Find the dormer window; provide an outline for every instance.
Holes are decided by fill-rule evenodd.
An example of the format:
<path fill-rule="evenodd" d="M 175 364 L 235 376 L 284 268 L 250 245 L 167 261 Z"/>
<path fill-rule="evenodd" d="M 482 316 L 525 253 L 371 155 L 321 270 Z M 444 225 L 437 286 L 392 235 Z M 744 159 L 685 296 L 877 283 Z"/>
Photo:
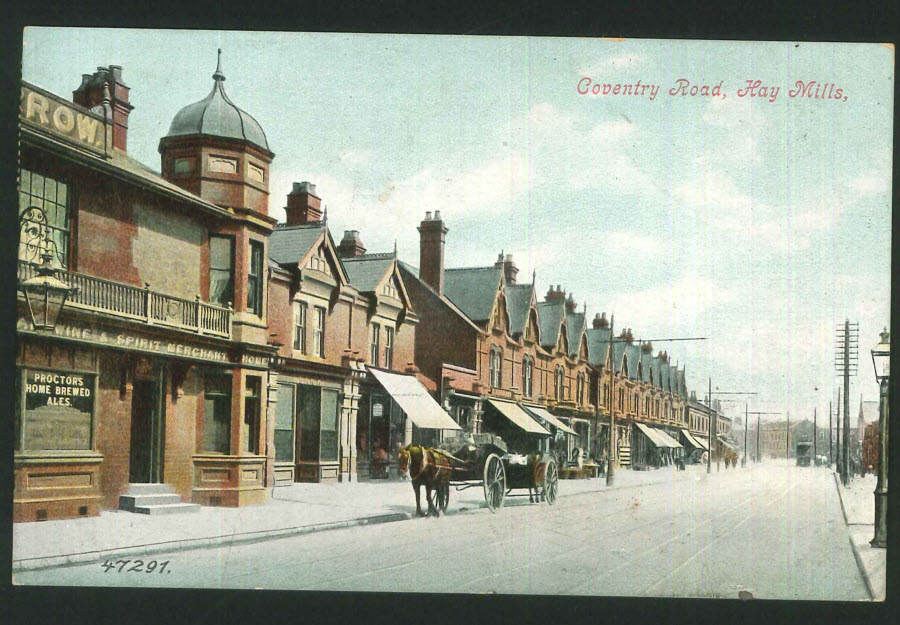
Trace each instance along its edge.
<path fill-rule="evenodd" d="M 388 281 L 384 286 L 382 290 L 383 295 L 397 299 L 399 299 L 399 294 L 398 290 L 392 281 Z"/>
<path fill-rule="evenodd" d="M 316 253 L 311 257 L 307 263 L 307 268 L 313 269 L 330 275 L 330 270 L 324 245 L 321 245 L 316 251 Z"/>

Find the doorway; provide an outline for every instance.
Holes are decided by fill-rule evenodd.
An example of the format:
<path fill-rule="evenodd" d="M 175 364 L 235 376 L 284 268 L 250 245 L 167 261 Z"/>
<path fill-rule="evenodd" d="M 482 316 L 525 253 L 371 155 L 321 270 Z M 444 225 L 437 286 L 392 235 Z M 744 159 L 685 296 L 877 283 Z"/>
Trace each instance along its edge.
<path fill-rule="evenodd" d="M 131 422 L 130 469 L 129 481 L 133 483 L 163 483 L 164 419 L 164 403 L 165 391 L 164 370 L 161 365 L 155 365 L 144 375 L 136 373 L 133 381 Z"/>

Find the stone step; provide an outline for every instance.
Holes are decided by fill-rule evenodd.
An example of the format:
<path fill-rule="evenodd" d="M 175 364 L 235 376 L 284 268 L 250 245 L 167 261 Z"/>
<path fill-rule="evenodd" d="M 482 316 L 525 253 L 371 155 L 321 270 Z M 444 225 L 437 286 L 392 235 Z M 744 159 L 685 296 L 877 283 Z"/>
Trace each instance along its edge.
<path fill-rule="evenodd" d="M 162 494 L 120 495 L 119 502 L 119 510 L 132 510 L 138 506 L 157 505 L 181 503 L 181 499 L 179 495 L 172 493 Z"/>
<path fill-rule="evenodd" d="M 154 483 L 129 483 L 125 492 L 126 495 L 146 495 L 169 494 L 173 494 L 175 491 L 173 486 L 168 484 Z"/>
<path fill-rule="evenodd" d="M 200 504 L 182 503 L 171 503 L 173 504 L 147 505 L 136 506 L 133 510 L 134 513 L 153 515 L 200 512 Z"/>

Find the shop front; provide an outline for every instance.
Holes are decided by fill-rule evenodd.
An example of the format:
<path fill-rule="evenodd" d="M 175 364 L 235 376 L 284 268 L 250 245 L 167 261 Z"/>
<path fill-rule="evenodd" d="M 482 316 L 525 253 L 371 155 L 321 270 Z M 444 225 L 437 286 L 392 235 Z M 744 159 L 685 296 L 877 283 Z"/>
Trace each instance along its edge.
<path fill-rule="evenodd" d="M 512 452 L 520 453 L 549 452 L 552 435 L 550 431 L 541 425 L 535 417 L 519 403 L 499 399 L 491 398 L 485 402 L 485 410 L 483 418 L 483 432 L 500 436 L 507 444 L 508 449 Z"/>
<path fill-rule="evenodd" d="M 265 500 L 265 434 L 261 428 L 266 370 L 249 366 L 223 341 L 188 341 L 174 332 L 152 332 L 70 316 L 50 334 L 33 331 L 24 315 L 18 322 L 16 389 L 14 520 L 28 521 L 98 515 L 101 509 L 116 509 L 131 484 L 167 484 L 183 501 L 228 506 Z"/>
<path fill-rule="evenodd" d="M 369 367 L 365 389 L 361 395 L 357 420 L 357 463 L 359 479 L 395 479 L 399 477 L 398 466 L 398 453 L 404 447 L 410 444 L 433 446 L 440 442 L 443 432 L 463 429 L 441 407 L 414 376 L 391 373 Z"/>

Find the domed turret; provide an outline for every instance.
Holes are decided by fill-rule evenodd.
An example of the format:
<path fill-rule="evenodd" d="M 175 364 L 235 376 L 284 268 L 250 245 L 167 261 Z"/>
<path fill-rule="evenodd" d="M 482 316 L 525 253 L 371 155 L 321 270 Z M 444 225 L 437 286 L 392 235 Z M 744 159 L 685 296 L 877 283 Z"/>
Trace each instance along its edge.
<path fill-rule="evenodd" d="M 232 102 L 225 92 L 224 87 L 225 76 L 221 69 L 221 50 L 219 50 L 216 72 L 212 75 L 214 82 L 212 90 L 206 98 L 182 108 L 176 115 L 171 124 L 167 137 L 190 135 L 198 134 L 231 139 L 244 140 L 268 151 L 269 147 L 263 129 L 255 119 Z"/>
<path fill-rule="evenodd" d="M 182 108 L 173 119 L 168 133 L 160 140 L 159 149 L 162 160 L 162 174 L 165 179 L 209 201 L 224 207 L 249 210 L 268 216 L 269 166 L 275 154 L 270 151 L 265 133 L 259 124 L 252 116 L 235 105 L 225 93 L 220 49 L 216 69 L 212 77 L 214 81 L 212 90 L 206 98 Z"/>

